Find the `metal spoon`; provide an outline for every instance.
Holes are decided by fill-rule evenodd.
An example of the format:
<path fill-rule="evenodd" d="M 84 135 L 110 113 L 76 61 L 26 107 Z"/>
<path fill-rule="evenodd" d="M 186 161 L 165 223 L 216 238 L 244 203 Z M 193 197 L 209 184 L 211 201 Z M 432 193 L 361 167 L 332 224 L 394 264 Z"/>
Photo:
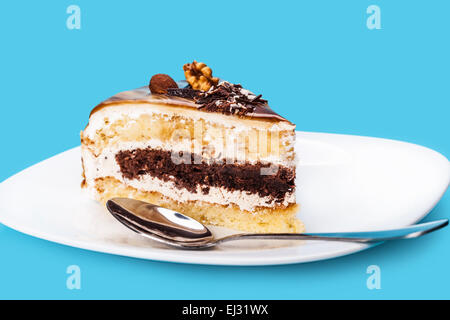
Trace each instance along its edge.
<path fill-rule="evenodd" d="M 322 240 L 366 243 L 397 239 L 415 238 L 439 229 L 448 225 L 448 219 L 443 219 L 431 222 L 413 225 L 397 229 L 381 231 L 328 233 L 246 233 L 236 234 L 221 238 L 215 239 L 209 229 L 199 222 L 178 212 L 145 202 L 127 198 L 114 198 L 106 202 L 106 207 L 115 218 L 130 229 L 144 236 L 177 248 L 194 249 L 201 249 L 213 247 L 221 243 L 229 241 L 247 239 Z"/>

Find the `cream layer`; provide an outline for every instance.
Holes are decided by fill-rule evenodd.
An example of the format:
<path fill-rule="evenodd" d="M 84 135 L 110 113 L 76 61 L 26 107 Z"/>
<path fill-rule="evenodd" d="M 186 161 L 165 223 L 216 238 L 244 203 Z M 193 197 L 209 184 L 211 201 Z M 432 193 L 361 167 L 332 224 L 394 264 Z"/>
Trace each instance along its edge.
<path fill-rule="evenodd" d="M 252 128 L 264 129 L 272 131 L 294 130 L 296 126 L 286 121 L 277 121 L 273 122 L 254 119 L 241 119 L 217 113 L 212 113 L 200 112 L 194 109 L 171 107 L 166 105 L 153 103 L 138 104 L 128 103 L 118 105 L 107 106 L 91 115 L 89 123 L 84 132 L 85 137 L 93 139 L 98 130 L 105 127 L 104 119 L 107 118 L 111 124 L 125 116 L 135 120 L 144 114 L 165 114 L 169 118 L 175 116 L 184 116 L 196 120 L 204 120 L 213 123 L 220 123 L 226 127 L 233 128 L 238 131 L 245 130 Z"/>

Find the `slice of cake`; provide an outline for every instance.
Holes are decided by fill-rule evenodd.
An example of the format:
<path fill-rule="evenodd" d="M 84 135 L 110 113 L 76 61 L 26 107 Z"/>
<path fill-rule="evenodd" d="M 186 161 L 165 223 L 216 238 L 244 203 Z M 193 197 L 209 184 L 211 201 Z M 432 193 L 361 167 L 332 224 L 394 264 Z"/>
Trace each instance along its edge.
<path fill-rule="evenodd" d="M 152 77 L 149 87 L 144 87 L 120 93 L 100 103 L 91 113 L 87 127 L 81 134 L 83 171 L 84 177 L 83 186 L 102 204 L 112 197 L 129 197 L 145 201 L 181 212 L 206 224 L 221 226 L 251 232 L 303 232 L 303 224 L 295 217 L 298 207 L 295 200 L 295 125 L 272 111 L 265 100 L 240 86 L 212 78 L 211 69 L 204 64 L 194 62 L 184 66 L 186 81 L 175 83 L 168 75 L 159 74 Z"/>

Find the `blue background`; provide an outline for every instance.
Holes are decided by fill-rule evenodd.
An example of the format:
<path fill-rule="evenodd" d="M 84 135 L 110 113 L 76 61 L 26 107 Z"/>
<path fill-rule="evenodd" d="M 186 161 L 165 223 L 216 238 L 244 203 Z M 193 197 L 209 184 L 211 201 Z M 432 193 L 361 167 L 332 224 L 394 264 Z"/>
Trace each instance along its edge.
<path fill-rule="evenodd" d="M 277 111 L 295 122 L 299 130 L 374 136 L 403 140 L 427 146 L 450 157 L 449 121 L 450 117 L 449 84 L 450 66 L 449 23 L 450 1 L 233 1 L 92 1 L 71 1 L 2 1 L 0 8 L 1 57 L 0 62 L 1 147 L 0 181 L 33 164 L 79 144 L 79 133 L 86 123 L 92 106 L 115 93 L 146 84 L 153 73 L 167 73 L 177 79 L 183 78 L 182 65 L 195 59 L 211 65 L 215 75 L 242 84 L 254 92 L 263 93 Z M 323 262 L 271 267 L 230 267 L 189 265 L 148 261 L 97 253 L 46 242 L 0 226 L 0 298 L 60 298 L 257 299 L 310 299 L 349 298 L 362 299 L 421 298 L 450 298 L 449 255 L 450 233 L 447 229 L 419 239 L 391 242 L 364 252 Z M 79 264 L 82 274 L 82 290 L 67 290 L 66 285 L 66 267 Z M 66 9 L 72 3 L 81 7 L 81 30 L 66 29 Z M 381 267 L 381 290 L 368 290 L 366 268 L 373 263 Z M 381 30 L 368 30 L 366 9 L 371 3 L 381 7 Z M 448 192 L 426 220 L 449 217 L 450 197 Z"/>

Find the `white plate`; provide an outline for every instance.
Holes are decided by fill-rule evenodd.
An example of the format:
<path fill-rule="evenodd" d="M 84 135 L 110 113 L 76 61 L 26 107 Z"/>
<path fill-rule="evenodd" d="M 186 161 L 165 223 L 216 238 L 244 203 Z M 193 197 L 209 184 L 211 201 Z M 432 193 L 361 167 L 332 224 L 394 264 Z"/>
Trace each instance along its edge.
<path fill-rule="evenodd" d="M 296 149 L 301 161 L 297 171 L 298 201 L 301 205 L 299 216 L 304 222 L 308 232 L 351 231 L 394 228 L 414 223 L 422 219 L 437 203 L 449 185 L 450 169 L 448 160 L 437 152 L 420 146 L 391 140 L 344 135 L 298 132 Z M 37 237 L 76 247 L 103 252 L 147 259 L 187 263 L 229 265 L 264 265 L 306 262 L 341 256 L 365 249 L 369 245 L 320 241 L 294 242 L 270 241 L 265 242 L 251 241 L 229 243 L 210 251 L 184 251 L 170 248 L 139 236 L 126 228 L 112 218 L 103 207 L 88 198 L 81 190 L 80 148 L 74 148 L 31 167 L 17 174 L 0 184 L 0 222 L 21 232 Z M 213 228 L 213 232 L 220 234 L 230 232 L 221 228 Z"/>

